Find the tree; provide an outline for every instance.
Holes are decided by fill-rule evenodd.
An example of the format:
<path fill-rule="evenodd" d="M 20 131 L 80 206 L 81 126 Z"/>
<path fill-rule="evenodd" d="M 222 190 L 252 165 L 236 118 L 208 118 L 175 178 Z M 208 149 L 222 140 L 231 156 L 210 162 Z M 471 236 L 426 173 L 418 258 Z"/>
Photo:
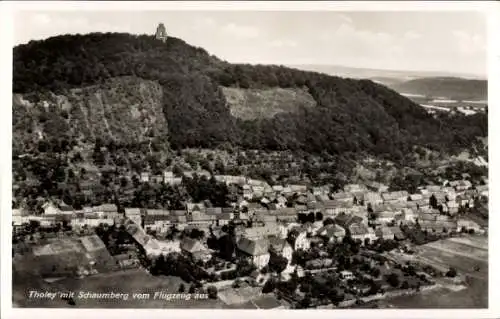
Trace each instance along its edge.
<path fill-rule="evenodd" d="M 323 214 L 320 212 L 316 212 L 315 219 L 316 217 L 316 221 L 320 221 L 323 220 Z"/>
<path fill-rule="evenodd" d="M 188 292 L 191 294 L 195 293 L 195 286 L 193 285 L 191 285 Z"/>
<path fill-rule="evenodd" d="M 436 209 L 438 205 L 437 199 L 436 198 L 434 194 L 433 193 L 429 199 L 429 204 L 432 208 Z"/>
<path fill-rule="evenodd" d="M 217 299 L 217 296 L 218 292 L 216 287 L 214 286 L 209 286 L 207 289 L 208 297 L 211 299 Z"/>
<path fill-rule="evenodd" d="M 399 276 L 395 273 L 391 273 L 387 278 L 387 282 L 393 287 L 399 287 L 400 283 L 400 281 Z"/>
<path fill-rule="evenodd" d="M 409 287 L 409 285 L 408 281 L 405 280 L 401 285 L 401 289 L 408 289 Z"/>
<path fill-rule="evenodd" d="M 185 285 L 182 283 L 181 283 L 178 290 L 179 293 L 184 293 L 185 291 Z"/>
<path fill-rule="evenodd" d="M 286 269 L 286 268 L 288 264 L 288 260 L 284 257 L 274 252 L 271 252 L 269 262 L 269 268 L 270 270 L 279 274 Z"/>
<path fill-rule="evenodd" d="M 267 280 L 262 289 L 262 293 L 269 293 L 273 291 L 276 287 L 276 282 L 272 279 L 268 279 L 270 280 Z"/>
<path fill-rule="evenodd" d="M 451 277 L 452 278 L 457 276 L 457 271 L 454 267 L 450 267 L 446 274 L 447 277 Z"/>
<path fill-rule="evenodd" d="M 330 225 L 335 223 L 333 219 L 329 217 L 327 217 L 327 218 L 323 220 L 323 226 L 325 226 Z"/>

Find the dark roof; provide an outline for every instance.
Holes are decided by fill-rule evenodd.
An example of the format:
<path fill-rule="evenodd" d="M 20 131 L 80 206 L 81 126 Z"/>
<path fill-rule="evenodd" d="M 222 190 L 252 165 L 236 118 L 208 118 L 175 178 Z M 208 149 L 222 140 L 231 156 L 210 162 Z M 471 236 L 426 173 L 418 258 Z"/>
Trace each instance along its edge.
<path fill-rule="evenodd" d="M 254 256 L 264 255 L 264 254 L 268 253 L 269 247 L 269 242 L 267 239 L 263 239 L 251 240 L 246 238 L 242 238 L 238 241 L 237 245 L 238 249 L 249 255 Z"/>
<path fill-rule="evenodd" d="M 269 243 L 270 247 L 274 249 L 275 251 L 280 252 L 286 247 L 287 243 L 287 242 L 285 239 L 279 238 L 275 236 L 271 236 L 270 238 L 269 236 Z"/>
<path fill-rule="evenodd" d="M 192 253 L 206 250 L 204 246 L 202 245 L 200 241 L 196 240 L 187 237 L 183 239 L 180 244 L 180 248 L 185 251 Z"/>

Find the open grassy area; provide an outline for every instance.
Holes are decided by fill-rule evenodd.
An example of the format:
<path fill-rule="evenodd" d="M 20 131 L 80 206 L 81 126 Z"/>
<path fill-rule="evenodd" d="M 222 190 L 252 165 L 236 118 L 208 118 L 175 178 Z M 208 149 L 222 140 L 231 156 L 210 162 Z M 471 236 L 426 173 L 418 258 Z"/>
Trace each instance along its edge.
<path fill-rule="evenodd" d="M 453 267 L 457 269 L 460 274 L 466 276 L 467 288 L 459 291 L 452 291 L 444 288 L 421 293 L 416 295 L 398 297 L 382 302 L 397 308 L 488 308 L 488 268 L 487 237 L 470 236 L 467 237 L 448 239 L 425 245 L 419 247 L 419 255 L 432 262 L 445 267 Z M 481 266 L 479 271 L 474 270 L 474 266 Z M 474 258 L 467 257 L 467 254 L 471 254 Z M 452 254 L 453 250 L 459 254 Z"/>
<path fill-rule="evenodd" d="M 282 112 L 296 112 L 302 107 L 314 107 L 317 103 L 312 96 L 306 91 L 302 89 L 290 89 L 277 88 L 269 89 L 246 89 L 222 87 L 222 90 L 231 110 L 231 114 L 236 117 L 247 120 L 266 118 L 271 118 L 275 115 Z"/>

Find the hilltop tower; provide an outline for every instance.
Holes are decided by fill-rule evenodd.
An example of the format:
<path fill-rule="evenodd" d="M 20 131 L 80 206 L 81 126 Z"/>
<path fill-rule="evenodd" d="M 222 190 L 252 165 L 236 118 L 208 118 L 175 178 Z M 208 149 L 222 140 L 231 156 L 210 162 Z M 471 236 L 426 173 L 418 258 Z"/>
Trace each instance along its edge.
<path fill-rule="evenodd" d="M 166 29 L 163 23 L 159 23 L 158 27 L 157 28 L 155 38 L 158 40 L 160 40 L 165 43 L 167 39 L 167 36 Z"/>

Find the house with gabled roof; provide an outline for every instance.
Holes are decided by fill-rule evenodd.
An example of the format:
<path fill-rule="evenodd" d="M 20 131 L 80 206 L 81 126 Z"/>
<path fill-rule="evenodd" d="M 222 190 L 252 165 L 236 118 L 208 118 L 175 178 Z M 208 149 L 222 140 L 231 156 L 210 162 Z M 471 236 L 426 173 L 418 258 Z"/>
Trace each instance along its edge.
<path fill-rule="evenodd" d="M 317 230 L 316 234 L 319 236 L 327 237 L 330 243 L 331 242 L 338 242 L 342 241 L 346 234 L 346 233 L 345 229 L 340 226 L 336 224 L 329 224 L 329 225 L 321 227 L 321 228 Z"/>
<path fill-rule="evenodd" d="M 397 191 L 393 192 L 382 193 L 382 195 L 381 195 L 384 202 L 384 203 L 403 202 L 407 201 L 408 199 L 408 192 L 406 191 Z"/>
<path fill-rule="evenodd" d="M 365 194 L 364 197 L 365 204 L 371 204 L 372 206 L 379 205 L 383 203 L 383 200 L 380 194 L 376 192 L 369 192 Z"/>
<path fill-rule="evenodd" d="M 406 235 L 403 232 L 400 227 L 395 226 L 393 227 L 389 227 L 390 231 L 394 234 L 394 240 L 401 241 L 405 239 L 406 239 Z"/>
<path fill-rule="evenodd" d="M 57 205 L 51 201 L 46 201 L 42 206 L 43 211 L 45 216 L 54 216 L 60 214 L 60 210 L 58 206 L 59 205 Z"/>
<path fill-rule="evenodd" d="M 422 194 L 410 194 L 409 196 L 409 200 L 412 201 L 418 201 L 423 199 L 423 198 Z"/>
<path fill-rule="evenodd" d="M 459 204 L 455 201 L 450 201 L 445 204 L 446 206 L 446 211 L 452 216 L 456 216 L 454 215 L 458 214 L 459 208 Z"/>
<path fill-rule="evenodd" d="M 180 248 L 182 252 L 190 256 L 195 260 L 200 260 L 206 262 L 211 259 L 211 254 L 210 250 L 206 247 L 198 240 L 193 239 L 188 237 L 182 239 L 180 244 Z"/>
<path fill-rule="evenodd" d="M 308 238 L 307 237 L 307 230 L 305 227 L 301 226 L 295 226 L 290 229 L 288 233 L 288 241 L 295 251 L 296 250 L 306 250 L 310 248 L 310 242 Z"/>
<path fill-rule="evenodd" d="M 249 259 L 258 269 L 264 268 L 269 262 L 270 257 L 269 250 L 269 241 L 267 238 L 255 239 L 250 239 L 242 237 L 238 240 L 237 245 L 237 251 L 239 256 Z"/>
<path fill-rule="evenodd" d="M 386 185 L 378 182 L 368 182 L 367 185 L 368 189 L 372 190 L 372 191 L 380 193 L 384 192 L 388 192 L 386 191 L 390 188 Z"/>
<path fill-rule="evenodd" d="M 488 185 L 476 185 L 475 188 L 477 192 L 480 196 L 489 197 L 489 194 Z"/>
<path fill-rule="evenodd" d="M 356 240 L 360 240 L 363 245 L 366 238 L 367 239 L 371 242 L 375 240 L 376 240 L 377 237 L 373 229 L 361 223 L 351 223 L 348 228 L 352 239 Z"/>
<path fill-rule="evenodd" d="M 468 180 L 456 180 L 458 181 L 453 181 L 449 182 L 449 185 L 457 190 L 457 191 L 461 191 L 469 189 L 472 187 L 472 183 Z"/>
<path fill-rule="evenodd" d="M 394 238 L 394 234 L 391 228 L 383 226 L 382 227 L 378 227 L 375 231 L 376 236 L 381 239 L 386 240 L 393 240 Z"/>
<path fill-rule="evenodd" d="M 349 203 L 354 201 L 354 196 L 350 193 L 342 192 L 338 192 L 333 194 L 332 195 L 333 199 L 338 201 L 341 202 L 345 202 Z"/>

